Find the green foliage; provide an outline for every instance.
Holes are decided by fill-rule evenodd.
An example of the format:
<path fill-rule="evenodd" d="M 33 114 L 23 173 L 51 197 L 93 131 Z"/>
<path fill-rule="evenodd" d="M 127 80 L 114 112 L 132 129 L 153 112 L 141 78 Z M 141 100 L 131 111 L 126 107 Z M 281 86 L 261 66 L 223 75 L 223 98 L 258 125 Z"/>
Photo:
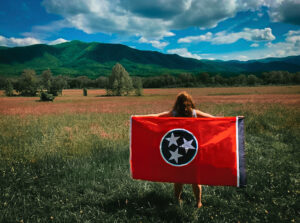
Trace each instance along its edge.
<path fill-rule="evenodd" d="M 36 76 L 36 72 L 34 70 L 30 69 L 25 69 L 27 70 L 24 70 L 21 76 L 18 81 L 16 88 L 17 92 L 24 96 L 36 96 L 36 94 L 38 90 L 38 80 Z"/>
<path fill-rule="evenodd" d="M 259 84 L 260 84 L 261 81 L 259 81 L 261 80 L 254 75 L 252 74 L 250 75 L 248 75 L 247 80 L 247 85 L 252 86 Z"/>
<path fill-rule="evenodd" d="M 50 91 L 52 78 L 52 73 L 50 69 L 45 70 L 43 71 L 41 76 L 42 80 L 41 79 L 42 88 L 48 90 L 46 91 Z"/>
<path fill-rule="evenodd" d="M 55 95 L 53 96 L 58 96 L 60 94 L 61 96 L 62 92 L 62 91 L 65 87 L 66 89 L 67 83 L 64 77 L 60 75 L 61 76 L 59 76 L 52 78 L 51 79 L 51 83 L 49 91 L 49 93 Z"/>
<path fill-rule="evenodd" d="M 109 76 L 107 88 L 107 94 L 110 95 L 118 96 L 129 95 L 133 88 L 132 81 L 128 73 L 125 69 L 121 64 L 117 63 L 112 69 L 112 72 L 110 76 Z"/>
<path fill-rule="evenodd" d="M 142 79 L 139 77 L 133 77 L 132 79 L 134 91 L 135 91 L 135 95 L 138 96 L 142 96 L 143 94 L 143 86 Z"/>
<path fill-rule="evenodd" d="M 266 84 L 288 84 L 292 83 L 296 84 L 300 84 L 300 72 L 292 73 L 290 73 L 286 71 L 272 71 L 270 72 L 263 72 L 262 75 L 263 82 Z"/>
<path fill-rule="evenodd" d="M 5 79 L 5 84 L 4 89 L 6 97 L 7 96 L 14 96 L 13 89 L 14 91 L 13 86 L 11 80 L 7 79 L 6 81 Z"/>
<path fill-rule="evenodd" d="M 40 100 L 43 101 L 52 101 L 56 98 L 52 95 L 54 94 L 50 94 L 46 92 L 44 92 L 42 91 L 40 95 Z"/>
<path fill-rule="evenodd" d="M 196 73 L 181 73 L 177 75 L 165 74 L 159 76 L 143 77 L 134 76 L 132 82 L 135 94 L 140 95 L 139 90 L 140 91 L 135 82 L 136 77 L 142 81 L 142 86 L 146 88 L 160 88 L 165 87 L 169 88 L 178 87 L 192 87 L 215 86 L 245 86 L 268 85 L 287 85 L 300 84 L 300 72 L 292 73 L 281 71 L 273 71 L 271 72 L 265 72 L 261 74 L 241 74 L 234 76 L 225 77 L 219 74 L 211 74 L 206 72 Z M 91 79 L 86 76 L 79 76 L 75 78 L 60 75 L 55 77 L 52 76 L 52 73 L 49 69 L 44 71 L 40 77 L 40 83 L 41 89 L 48 90 L 50 94 L 57 95 L 61 94 L 62 89 L 69 88 L 107 88 L 107 93 L 112 95 L 112 87 L 114 87 L 117 93 L 118 88 L 120 82 L 116 81 L 113 83 L 109 82 L 109 77 L 101 76 L 96 79 Z M 10 78 L 15 89 L 18 89 L 20 79 Z M 4 89 L 5 79 L 3 79 L 2 88 Z M 127 94 L 124 88 L 122 93 Z M 110 83 L 111 88 L 108 87 Z"/>
<path fill-rule="evenodd" d="M 103 76 L 101 76 L 95 80 L 95 82 L 94 86 L 97 88 L 106 88 L 106 87 L 108 84 L 108 78 Z"/>

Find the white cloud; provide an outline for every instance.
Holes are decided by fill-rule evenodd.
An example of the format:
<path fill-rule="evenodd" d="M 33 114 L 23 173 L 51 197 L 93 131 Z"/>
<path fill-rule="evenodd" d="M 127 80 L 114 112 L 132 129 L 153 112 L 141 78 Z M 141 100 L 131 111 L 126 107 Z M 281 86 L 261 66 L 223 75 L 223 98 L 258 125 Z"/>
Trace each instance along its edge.
<path fill-rule="evenodd" d="M 274 57 L 288 56 L 299 55 L 300 49 L 300 30 L 296 30 L 298 31 L 290 31 L 286 34 L 286 38 L 284 42 L 281 42 L 273 44 L 269 46 L 270 51 L 270 55 Z"/>
<path fill-rule="evenodd" d="M 167 51 L 170 54 L 177 54 L 183 57 L 185 57 L 197 59 L 199 60 L 202 59 L 200 55 L 196 54 L 193 54 L 189 52 L 186 48 L 177 48 L 175 49 L 171 49 Z"/>
<path fill-rule="evenodd" d="M 249 46 L 251 47 L 259 47 L 259 44 L 258 43 L 254 43 Z"/>
<path fill-rule="evenodd" d="M 41 42 L 40 40 L 33 38 L 29 37 L 23 38 L 18 38 L 10 37 L 12 38 L 7 38 L 3 36 L 0 36 L 0 45 L 2 46 L 6 46 L 10 47 L 15 46 L 24 46 L 36 44 L 40 44 Z"/>
<path fill-rule="evenodd" d="M 214 44 L 230 44 L 235 42 L 239 40 L 240 39 L 244 39 L 248 41 L 271 41 L 275 39 L 275 37 L 272 33 L 272 32 L 271 28 L 259 29 L 253 29 L 245 28 L 243 31 L 234 33 L 228 33 L 225 31 L 214 34 L 213 34 L 209 32 L 204 35 L 196 36 L 189 36 L 184 38 L 180 38 L 177 43 L 181 43 L 186 42 L 186 43 L 195 42 L 206 41 L 211 42 Z"/>
<path fill-rule="evenodd" d="M 230 33 L 222 32 L 216 33 L 214 38 L 212 39 L 212 43 L 215 44 L 228 44 L 233 43 L 239 40 L 240 39 L 244 39 L 248 41 L 271 41 L 275 39 L 275 37 L 272 33 L 272 32 L 271 28 L 259 29 L 253 29 L 245 28 L 243 31 L 234 33 Z"/>
<path fill-rule="evenodd" d="M 66 42 L 69 41 L 62 38 L 59 38 L 53 41 L 46 41 L 30 37 L 22 38 L 18 38 L 12 37 L 8 38 L 0 35 L 0 46 L 14 47 L 21 46 L 25 46 L 37 44 L 46 44 L 53 45 Z"/>
<path fill-rule="evenodd" d="M 218 58 L 228 60 L 232 60 L 236 59 L 241 60 L 246 60 L 245 56 L 246 57 L 250 60 L 251 59 L 260 59 L 268 57 L 283 57 L 299 55 L 300 49 L 300 30 L 296 30 L 294 31 L 290 31 L 285 35 L 286 37 L 284 41 L 283 42 L 271 43 L 269 42 L 265 44 L 265 48 L 259 48 L 246 51 L 241 51 L 224 54 L 218 54 L 210 55 L 216 58 Z M 242 59 L 241 55 L 243 55 Z"/>
<path fill-rule="evenodd" d="M 269 7 L 269 12 L 272 18 L 276 21 L 280 21 L 289 22 L 294 24 L 300 21 L 298 12 L 299 0 L 200 0 L 154 0 L 150 1 L 132 0 L 76 0 L 72 1 L 58 0 L 44 0 L 43 4 L 47 12 L 57 14 L 63 17 L 63 21 L 58 22 L 61 25 L 56 27 L 72 26 L 87 33 L 95 33 L 100 32 L 108 34 L 115 33 L 125 35 L 135 35 L 142 36 L 146 38 L 157 38 L 162 39 L 163 37 L 170 36 L 170 30 L 179 30 L 191 27 L 207 28 L 216 26 L 219 22 L 235 16 L 239 11 L 258 10 L 263 6 Z"/>
<path fill-rule="evenodd" d="M 43 4 L 48 12 L 58 14 L 64 17 L 65 21 L 72 26 L 89 34 L 100 32 L 108 34 L 116 33 L 120 34 L 131 35 L 160 38 L 173 35 L 167 27 L 170 22 L 162 17 L 152 18 L 140 15 L 130 11 L 130 8 L 125 7 L 123 1 L 110 0 L 76 0 L 75 4 L 74 1 L 52 0 L 44 0 Z M 152 4 L 147 4 L 149 8 Z"/>
<path fill-rule="evenodd" d="M 55 40 L 48 43 L 50 45 L 54 45 L 67 42 L 69 41 L 62 38 L 59 38 Z"/>
<path fill-rule="evenodd" d="M 207 28 L 211 28 L 216 26 L 219 22 L 231 17 L 232 17 L 236 14 L 238 6 L 235 0 L 192 0 L 190 6 L 190 7 L 183 11 L 174 18 L 172 25 L 173 28 L 178 29 L 182 29 L 193 26 L 194 27 Z"/>
<path fill-rule="evenodd" d="M 149 43 L 154 47 L 159 49 L 163 49 L 165 47 L 170 43 L 166 42 L 162 42 L 157 40 L 149 40 L 143 37 L 141 37 L 138 41 L 138 42 L 143 43 Z"/>
<path fill-rule="evenodd" d="M 206 41 L 210 41 L 212 37 L 212 33 L 210 32 L 209 32 L 204 35 L 194 36 L 190 36 L 182 38 L 181 37 L 178 41 L 178 43 L 188 43 L 195 42 Z"/>

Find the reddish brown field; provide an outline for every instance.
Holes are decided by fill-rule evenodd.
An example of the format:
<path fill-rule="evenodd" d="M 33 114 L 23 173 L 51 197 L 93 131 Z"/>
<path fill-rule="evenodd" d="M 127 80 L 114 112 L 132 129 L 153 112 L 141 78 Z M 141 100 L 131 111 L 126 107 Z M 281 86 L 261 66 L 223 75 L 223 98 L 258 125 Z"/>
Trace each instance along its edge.
<path fill-rule="evenodd" d="M 105 97 L 105 90 L 102 89 L 88 90 L 88 97 L 82 96 L 82 90 L 64 90 L 62 96 L 56 97 L 54 102 L 39 102 L 39 97 L 7 97 L 3 96 L 3 91 L 0 99 L 0 114 L 13 115 L 35 115 L 52 114 L 75 113 L 115 113 L 138 114 L 144 114 L 169 110 L 172 106 L 176 95 L 183 90 L 189 92 L 193 97 L 198 107 L 205 105 L 206 108 L 210 104 L 259 104 L 262 106 L 266 104 L 282 104 L 287 106 L 300 107 L 300 86 L 275 86 L 270 87 L 243 87 L 221 88 L 200 88 L 178 89 L 145 89 L 143 97 Z"/>

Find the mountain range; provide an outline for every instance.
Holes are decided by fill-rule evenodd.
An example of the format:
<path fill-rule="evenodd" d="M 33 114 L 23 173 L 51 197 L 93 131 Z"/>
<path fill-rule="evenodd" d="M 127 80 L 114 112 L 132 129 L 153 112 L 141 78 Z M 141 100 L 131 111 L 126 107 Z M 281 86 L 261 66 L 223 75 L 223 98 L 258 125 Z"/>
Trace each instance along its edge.
<path fill-rule="evenodd" d="M 91 78 L 95 78 L 102 75 L 109 75 L 114 64 L 118 62 L 122 64 L 131 75 L 146 76 L 151 76 L 165 74 L 178 74 L 184 72 L 202 72 L 219 73 L 224 76 L 228 76 L 243 73 L 258 73 L 266 71 L 279 70 L 283 70 L 291 72 L 296 72 L 300 71 L 300 56 L 293 56 L 282 58 L 268 58 L 259 60 L 239 61 L 201 60 L 187 58 L 174 54 L 165 54 L 154 51 L 145 51 L 136 49 L 120 44 L 107 44 L 94 42 L 88 43 L 77 41 L 73 41 L 54 45 L 40 44 L 22 47 L 0 47 L 0 76 L 19 76 L 24 69 L 33 69 L 39 74 L 44 70 L 49 68 L 55 74 L 78 76 L 85 75 Z"/>

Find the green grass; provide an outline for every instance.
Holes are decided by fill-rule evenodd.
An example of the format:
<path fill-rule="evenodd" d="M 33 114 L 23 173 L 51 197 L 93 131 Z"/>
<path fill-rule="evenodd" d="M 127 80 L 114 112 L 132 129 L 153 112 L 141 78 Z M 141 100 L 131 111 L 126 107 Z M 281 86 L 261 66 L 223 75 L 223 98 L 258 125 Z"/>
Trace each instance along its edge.
<path fill-rule="evenodd" d="M 190 222 L 299 222 L 299 153 L 300 136 L 299 129 L 299 109 L 275 105 L 258 106 L 257 104 L 243 105 L 234 104 L 220 105 L 203 104 L 203 110 L 214 114 L 219 113 L 229 116 L 238 114 L 245 116 L 246 148 L 246 162 L 248 185 L 245 189 L 230 187 L 221 187 L 203 186 L 203 208 L 196 210 L 191 185 L 184 186 L 183 206 L 178 206 L 173 197 L 173 185 L 168 183 L 158 183 L 132 180 L 130 176 L 129 167 L 129 114 L 73 114 L 36 116 L 0 116 L 0 222 Z"/>

